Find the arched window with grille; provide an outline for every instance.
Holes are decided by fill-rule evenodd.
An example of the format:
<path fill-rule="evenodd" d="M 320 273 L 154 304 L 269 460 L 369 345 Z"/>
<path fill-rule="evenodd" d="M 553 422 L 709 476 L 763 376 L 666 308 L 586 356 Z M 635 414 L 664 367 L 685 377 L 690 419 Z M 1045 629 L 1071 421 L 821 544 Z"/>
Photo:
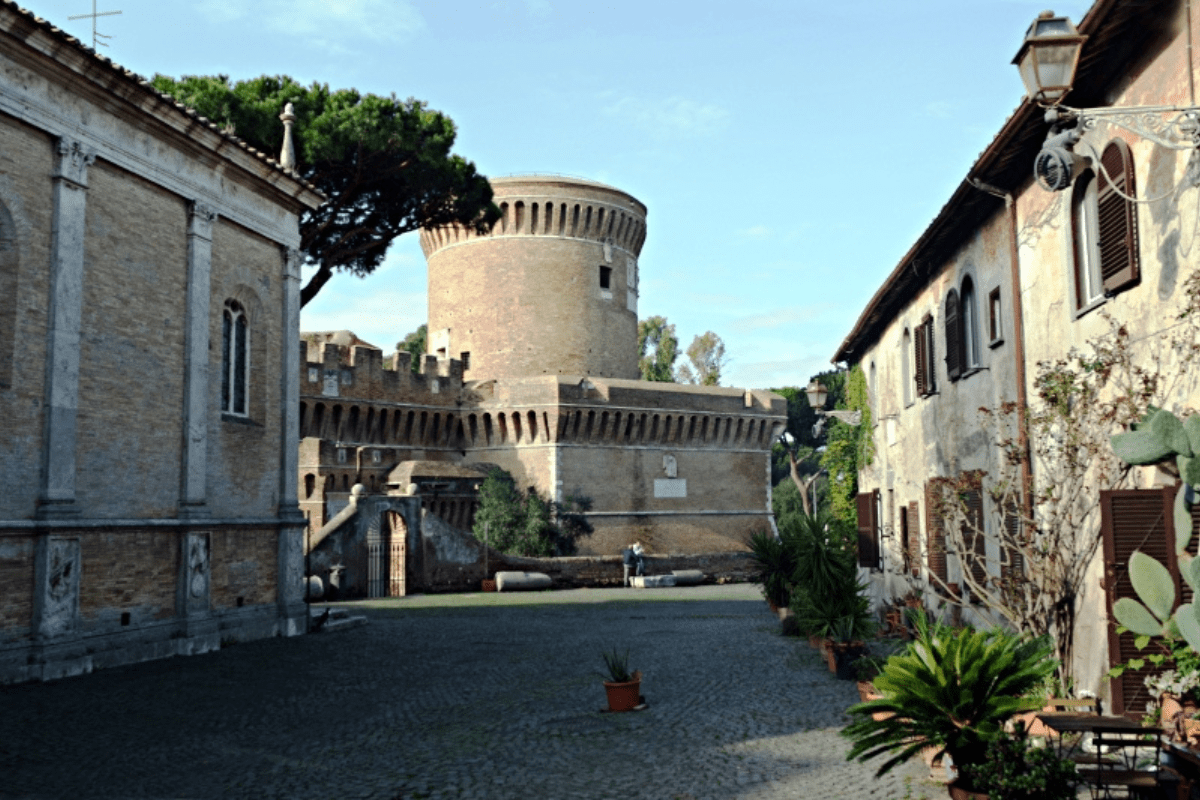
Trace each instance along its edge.
<path fill-rule="evenodd" d="M 248 317 L 242 304 L 235 300 L 227 300 L 223 311 L 222 338 L 221 412 L 231 415 L 249 417 L 250 334 Z"/>

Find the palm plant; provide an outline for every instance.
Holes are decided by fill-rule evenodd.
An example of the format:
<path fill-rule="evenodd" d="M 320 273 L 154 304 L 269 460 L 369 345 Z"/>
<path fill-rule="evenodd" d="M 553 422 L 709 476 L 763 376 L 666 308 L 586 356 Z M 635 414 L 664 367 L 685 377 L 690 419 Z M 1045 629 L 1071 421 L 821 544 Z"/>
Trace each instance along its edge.
<path fill-rule="evenodd" d="M 956 765 L 984 763 L 989 743 L 999 735 L 1006 720 L 1014 714 L 1039 707 L 1040 699 L 1023 697 L 1056 669 L 1051 645 L 1047 639 L 1024 639 L 1003 629 L 979 630 L 968 628 L 954 630 L 919 613 L 914 615 L 917 637 L 903 653 L 890 657 L 873 683 L 884 698 L 855 705 L 849 711 L 856 718 L 842 733 L 854 742 L 847 759 L 863 761 L 885 753 L 892 755 L 876 772 L 880 776 L 919 753 L 926 746 L 938 747 L 939 753 L 949 753 Z"/>
<path fill-rule="evenodd" d="M 752 535 L 749 542 L 753 561 L 758 571 L 757 582 L 761 583 L 764 596 L 769 602 L 778 607 L 787 607 L 791 596 L 791 575 L 795 568 L 794 559 L 794 549 L 786 545 L 784 541 L 767 532 L 757 532 Z"/>

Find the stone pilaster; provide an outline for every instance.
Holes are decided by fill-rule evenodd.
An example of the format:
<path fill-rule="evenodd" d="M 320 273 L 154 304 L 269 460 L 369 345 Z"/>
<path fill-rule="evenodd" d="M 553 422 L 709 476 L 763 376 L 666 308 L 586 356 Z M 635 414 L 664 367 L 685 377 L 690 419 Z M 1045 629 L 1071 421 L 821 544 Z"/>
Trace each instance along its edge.
<path fill-rule="evenodd" d="M 185 335 L 185 386 L 183 404 L 184 435 L 181 476 L 182 482 L 179 513 L 180 517 L 202 517 L 208 515 L 206 478 L 207 474 L 207 438 L 209 419 L 209 386 L 212 232 L 217 213 L 204 203 L 196 202 L 190 206 L 187 239 L 187 256 L 188 260 Z"/>
<path fill-rule="evenodd" d="M 35 551 L 33 613 L 33 631 L 35 642 L 48 643 L 75 632 L 78 621 L 81 553 L 79 538 L 74 536 L 59 536 L 49 534 L 39 537 Z"/>
<path fill-rule="evenodd" d="M 95 152 L 80 141 L 64 137 L 56 142 L 57 162 L 53 178 L 53 204 L 47 361 L 45 398 L 46 410 L 38 517 L 77 514 L 75 504 L 76 462 L 76 434 L 79 388 L 79 352 L 84 272 L 87 184 L 87 168 L 96 160 Z"/>
<path fill-rule="evenodd" d="M 282 338 L 280 374 L 283 418 L 279 460 L 280 498 L 278 514 L 280 520 L 278 554 L 278 600 L 281 631 L 284 635 L 296 635 L 307 632 L 307 608 L 303 600 L 304 564 L 303 533 L 307 523 L 298 505 L 297 492 L 298 473 L 300 352 L 299 345 L 300 274 L 302 258 L 299 249 L 287 248 L 284 252 L 282 324 L 280 334 Z"/>

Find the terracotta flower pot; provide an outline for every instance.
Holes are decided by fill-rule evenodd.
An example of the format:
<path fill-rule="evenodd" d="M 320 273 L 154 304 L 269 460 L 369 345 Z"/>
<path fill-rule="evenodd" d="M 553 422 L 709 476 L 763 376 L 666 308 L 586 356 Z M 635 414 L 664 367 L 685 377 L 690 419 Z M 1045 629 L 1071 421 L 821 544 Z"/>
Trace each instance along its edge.
<path fill-rule="evenodd" d="M 858 681 L 856 685 L 862 702 L 867 702 L 878 699 L 882 699 L 882 695 L 875 688 L 871 681 Z"/>
<path fill-rule="evenodd" d="M 614 712 L 621 712 L 631 710 L 640 704 L 640 684 L 642 675 L 639 671 L 635 671 L 632 676 L 632 680 L 625 682 L 614 682 L 604 681 L 609 709 Z"/>
<path fill-rule="evenodd" d="M 1169 693 L 1163 693 L 1160 698 L 1160 725 L 1165 734 L 1172 739 L 1176 738 L 1177 727 L 1176 723 L 1177 717 L 1183 710 L 1180 696 Z"/>
<path fill-rule="evenodd" d="M 989 800 L 989 795 L 981 793 L 970 791 L 959 786 L 957 780 L 948 784 L 949 796 L 954 800 Z"/>
<path fill-rule="evenodd" d="M 492 579 L 483 579 L 481 582 L 481 590 L 484 592 L 496 592 L 496 581 Z"/>

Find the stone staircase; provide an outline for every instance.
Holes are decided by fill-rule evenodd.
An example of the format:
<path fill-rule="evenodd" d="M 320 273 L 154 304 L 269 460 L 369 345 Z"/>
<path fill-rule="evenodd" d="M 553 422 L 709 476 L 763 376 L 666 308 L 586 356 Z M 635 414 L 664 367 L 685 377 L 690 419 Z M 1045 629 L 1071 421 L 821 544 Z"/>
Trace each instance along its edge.
<path fill-rule="evenodd" d="M 331 632 L 365 626 L 368 622 L 367 617 L 362 615 L 352 616 L 347 609 L 328 606 L 320 607 L 310 606 L 311 623 L 309 633 Z"/>

